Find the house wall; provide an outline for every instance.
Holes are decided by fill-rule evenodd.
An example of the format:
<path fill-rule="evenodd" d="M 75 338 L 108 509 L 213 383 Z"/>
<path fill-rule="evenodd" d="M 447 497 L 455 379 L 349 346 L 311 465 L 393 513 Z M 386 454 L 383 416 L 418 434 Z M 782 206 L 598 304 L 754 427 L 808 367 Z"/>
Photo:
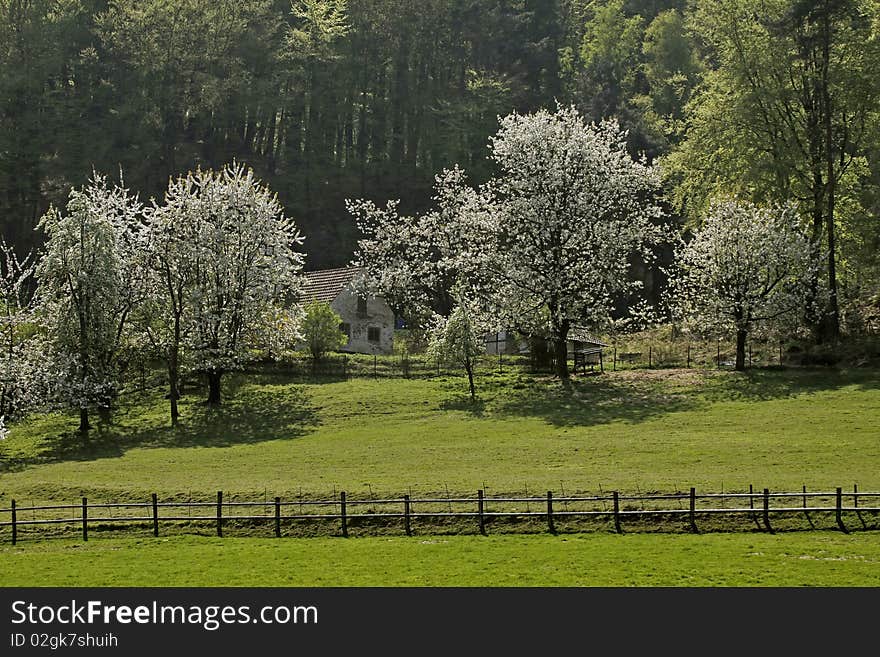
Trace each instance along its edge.
<path fill-rule="evenodd" d="M 384 300 L 368 296 L 365 316 L 359 316 L 358 311 L 358 295 L 349 288 L 345 288 L 330 305 L 333 310 L 342 317 L 342 322 L 351 326 L 349 343 L 341 350 L 354 353 L 379 354 L 390 354 L 393 350 L 394 320 L 394 313 Z M 379 328 L 379 342 L 373 342 L 369 340 L 369 327 Z"/>

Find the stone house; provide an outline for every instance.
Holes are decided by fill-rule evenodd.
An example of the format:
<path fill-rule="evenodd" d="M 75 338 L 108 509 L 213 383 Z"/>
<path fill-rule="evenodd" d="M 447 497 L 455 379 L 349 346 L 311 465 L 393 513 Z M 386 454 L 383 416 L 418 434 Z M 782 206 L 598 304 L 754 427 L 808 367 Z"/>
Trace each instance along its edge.
<path fill-rule="evenodd" d="M 344 268 L 312 271 L 304 273 L 305 279 L 302 296 L 303 304 L 315 300 L 327 302 L 342 319 L 341 329 L 348 337 L 348 342 L 341 350 L 349 353 L 392 354 L 395 323 L 394 313 L 385 301 L 379 297 L 369 296 L 365 299 L 356 292 L 354 286 L 358 277 L 363 275 L 362 268 Z"/>

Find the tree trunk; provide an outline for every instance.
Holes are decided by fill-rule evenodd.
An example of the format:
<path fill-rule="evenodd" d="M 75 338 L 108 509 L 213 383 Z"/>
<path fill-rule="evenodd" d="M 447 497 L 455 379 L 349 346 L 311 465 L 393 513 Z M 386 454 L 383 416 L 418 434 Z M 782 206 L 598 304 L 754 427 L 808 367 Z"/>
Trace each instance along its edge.
<path fill-rule="evenodd" d="M 207 404 L 213 406 L 217 406 L 221 405 L 221 383 L 222 371 L 212 370 L 207 373 L 208 385 L 209 389 L 208 394 Z"/>
<path fill-rule="evenodd" d="M 735 369 L 737 371 L 745 371 L 745 366 L 746 340 L 748 332 L 744 329 L 738 329 L 737 332 Z"/>
<path fill-rule="evenodd" d="M 834 198 L 833 183 L 830 182 L 828 220 L 827 230 L 828 234 L 828 265 L 829 287 L 829 303 L 826 315 L 825 327 L 823 332 L 825 341 L 833 343 L 837 342 L 840 336 L 840 320 L 836 266 L 836 241 L 834 223 Z"/>
<path fill-rule="evenodd" d="M 179 347 L 181 339 L 180 313 L 176 312 L 174 326 L 174 342 L 170 350 L 168 366 L 169 375 L 170 413 L 172 426 L 177 426 L 179 415 L 178 406 L 178 400 L 180 396 L 179 381 Z"/>
<path fill-rule="evenodd" d="M 80 417 L 79 432 L 86 434 L 90 430 L 91 426 L 89 422 L 89 414 L 87 408 L 80 408 Z"/>
<path fill-rule="evenodd" d="M 268 171 L 270 175 L 275 175 L 276 171 L 276 164 L 275 157 L 279 118 L 279 113 L 277 109 L 273 107 L 269 124 L 266 142 L 264 149 L 264 155 Z"/>
<path fill-rule="evenodd" d="M 835 210 L 835 192 L 836 182 L 834 136 L 832 118 L 833 105 L 831 100 L 829 74 L 831 39 L 830 10 L 826 4 L 823 20 L 822 101 L 824 112 L 824 119 L 827 195 L 826 225 L 828 238 L 828 279 L 830 299 L 823 331 L 826 341 L 836 342 L 839 338 L 840 328 L 836 267 Z"/>
<path fill-rule="evenodd" d="M 813 195 L 811 212 L 812 226 L 812 234 L 811 239 L 814 257 L 818 260 L 822 251 L 822 241 L 825 223 L 825 183 L 821 163 L 819 159 L 820 148 L 818 144 L 813 144 L 811 139 L 811 153 L 816 153 L 812 157 L 812 181 Z M 815 341 L 819 343 L 824 342 L 825 328 L 825 320 L 824 315 L 827 309 L 821 305 L 820 284 L 821 273 L 818 268 L 812 272 L 809 284 L 809 295 L 807 301 L 807 320 L 812 329 Z"/>
<path fill-rule="evenodd" d="M 570 327 L 570 323 L 567 318 L 558 322 L 553 320 L 552 337 L 552 341 L 555 360 L 555 366 L 556 374 L 561 381 L 568 382 L 570 378 L 570 372 L 568 366 L 568 360 L 567 337 Z"/>
<path fill-rule="evenodd" d="M 169 378 L 170 415 L 172 427 L 178 425 L 179 412 L 178 408 L 179 390 L 179 382 L 178 357 L 175 348 L 170 356 L 168 368 Z"/>
<path fill-rule="evenodd" d="M 473 364 L 471 358 L 465 358 L 465 367 L 468 377 L 470 393 L 472 401 L 475 401 L 475 391 L 473 371 Z"/>

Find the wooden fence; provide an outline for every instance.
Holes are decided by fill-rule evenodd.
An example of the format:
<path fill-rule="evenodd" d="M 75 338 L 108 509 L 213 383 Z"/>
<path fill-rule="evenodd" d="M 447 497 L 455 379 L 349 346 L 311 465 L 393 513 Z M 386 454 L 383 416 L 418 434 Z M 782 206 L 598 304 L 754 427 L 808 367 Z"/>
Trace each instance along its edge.
<path fill-rule="evenodd" d="M 856 518 L 864 529 L 880 529 L 875 523 L 880 508 L 877 503 L 880 493 L 859 492 L 856 485 L 851 492 L 838 488 L 833 492 L 786 492 L 754 491 L 751 486 L 749 492 L 699 493 L 693 488 L 687 493 L 623 495 L 616 491 L 590 496 L 554 496 L 552 490 L 541 496 L 489 497 L 480 489 L 475 497 L 450 497 L 351 499 L 343 492 L 332 499 L 314 499 L 247 501 L 225 501 L 221 490 L 212 501 L 160 501 L 155 493 L 146 502 L 90 503 L 84 497 L 77 505 L 19 506 L 12 499 L 8 508 L 0 509 L 0 529 L 8 532 L 12 544 L 19 542 L 22 528 L 63 525 L 79 527 L 84 541 L 88 540 L 90 528 L 103 530 L 135 526 L 151 528 L 153 536 L 160 536 L 160 525 L 192 523 L 215 528 L 217 536 L 222 536 L 225 525 L 245 523 L 273 528 L 275 537 L 282 536 L 282 525 L 296 521 L 333 523 L 336 532 L 346 537 L 351 526 L 378 522 L 412 536 L 414 522 L 430 527 L 449 520 L 466 521 L 474 531 L 485 534 L 490 523 L 499 519 L 532 520 L 546 525 L 546 530 L 554 534 L 560 521 L 589 518 L 603 520 L 618 533 L 622 533 L 627 522 L 657 519 L 682 521 L 690 532 L 699 532 L 698 522 L 710 516 L 744 517 L 755 523 L 760 530 L 773 533 L 772 519 L 797 514 L 814 526 L 814 518 L 821 514 L 832 515 L 839 531 L 850 532 L 844 518 Z"/>

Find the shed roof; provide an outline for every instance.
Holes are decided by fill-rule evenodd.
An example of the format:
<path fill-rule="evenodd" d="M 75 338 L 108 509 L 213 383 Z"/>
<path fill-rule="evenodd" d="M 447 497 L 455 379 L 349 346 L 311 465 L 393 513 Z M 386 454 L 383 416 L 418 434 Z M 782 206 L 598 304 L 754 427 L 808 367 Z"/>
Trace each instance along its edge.
<path fill-rule="evenodd" d="M 572 326 L 569 331 L 568 336 L 569 340 L 593 344 L 598 346 L 607 347 L 609 345 L 599 340 L 594 336 L 585 328 L 581 326 Z"/>
<path fill-rule="evenodd" d="M 302 291 L 302 300 L 308 302 L 316 300 L 331 303 L 363 270 L 359 268 L 342 268 L 317 270 L 304 273 L 305 279 Z"/>

